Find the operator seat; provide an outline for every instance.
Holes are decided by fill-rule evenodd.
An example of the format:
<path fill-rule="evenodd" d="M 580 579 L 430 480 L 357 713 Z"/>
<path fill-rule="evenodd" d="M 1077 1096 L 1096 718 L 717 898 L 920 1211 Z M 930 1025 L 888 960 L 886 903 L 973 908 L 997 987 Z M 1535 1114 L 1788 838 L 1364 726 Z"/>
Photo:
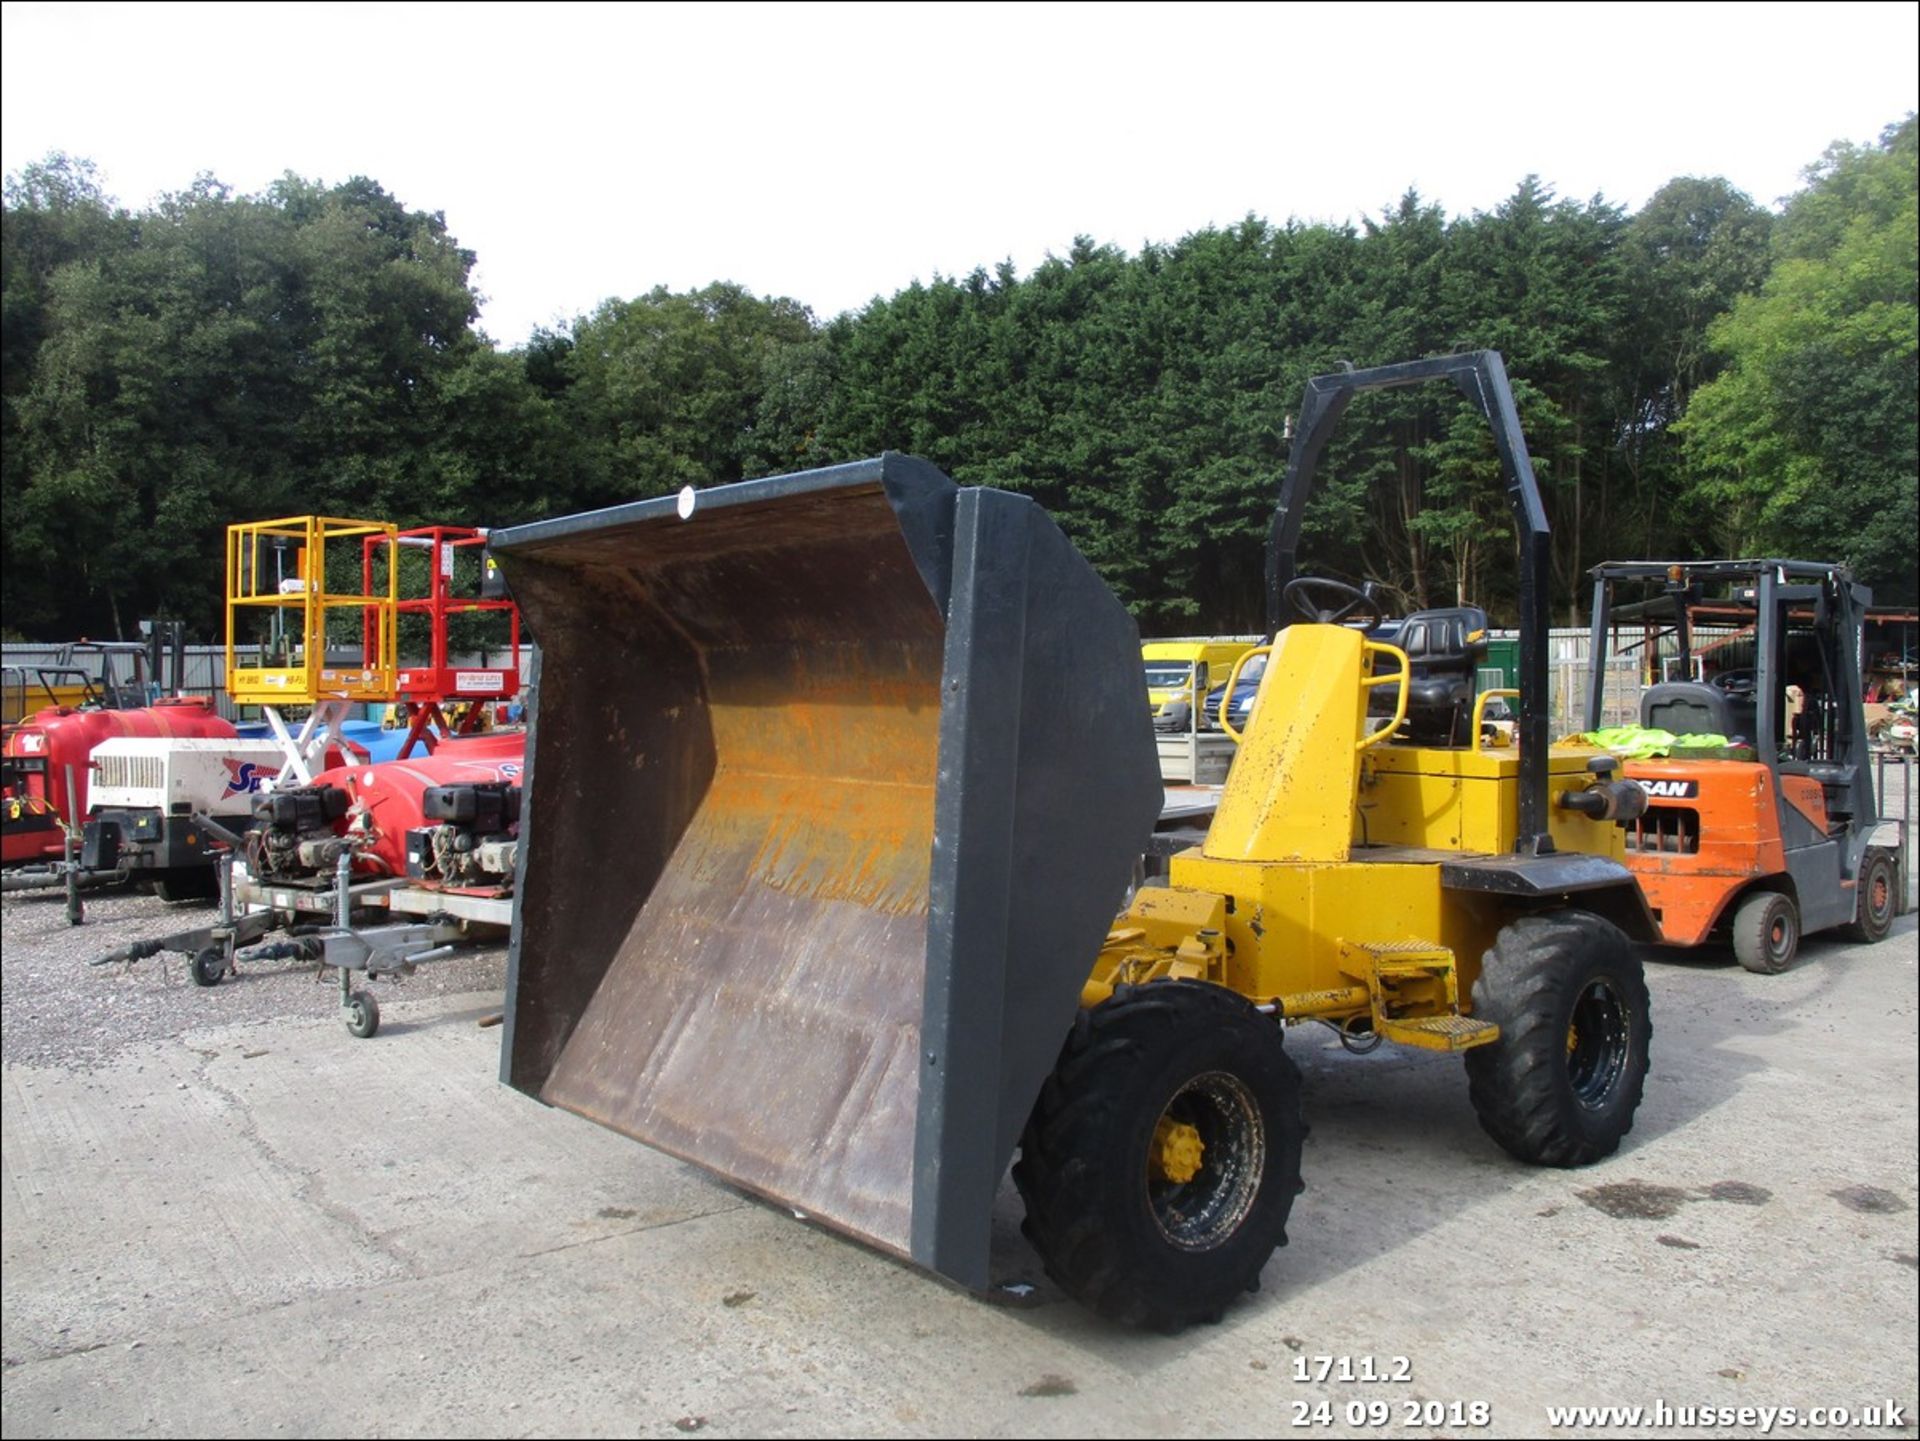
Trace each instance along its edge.
<path fill-rule="evenodd" d="M 1691 681 L 1660 682 L 1647 689 L 1641 701 L 1641 723 L 1644 727 L 1666 730 L 1676 735 L 1718 734 L 1750 744 L 1756 735 L 1757 706 L 1753 692 L 1736 692 L 1705 683 Z"/>
<path fill-rule="evenodd" d="M 1460 745 L 1469 742 L 1478 668 L 1487 653 L 1487 615 L 1480 607 L 1462 606 L 1418 611 L 1405 618 L 1392 642 L 1408 654 L 1411 671 L 1405 739 L 1414 744 Z M 1391 715 L 1394 700 L 1392 687 L 1376 687 L 1369 700 L 1369 715 Z"/>

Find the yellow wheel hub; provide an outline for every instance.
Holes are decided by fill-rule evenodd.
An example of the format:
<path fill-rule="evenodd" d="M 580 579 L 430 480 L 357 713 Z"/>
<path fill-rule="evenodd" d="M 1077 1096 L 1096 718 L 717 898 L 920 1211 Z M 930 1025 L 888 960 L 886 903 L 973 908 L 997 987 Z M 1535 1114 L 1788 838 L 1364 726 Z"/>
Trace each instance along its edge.
<path fill-rule="evenodd" d="M 1193 1125 L 1174 1121 L 1163 1115 L 1158 1121 L 1150 1149 L 1149 1167 L 1154 1179 L 1175 1184 L 1187 1184 L 1198 1174 L 1203 1163 L 1205 1146 L 1198 1131 Z"/>

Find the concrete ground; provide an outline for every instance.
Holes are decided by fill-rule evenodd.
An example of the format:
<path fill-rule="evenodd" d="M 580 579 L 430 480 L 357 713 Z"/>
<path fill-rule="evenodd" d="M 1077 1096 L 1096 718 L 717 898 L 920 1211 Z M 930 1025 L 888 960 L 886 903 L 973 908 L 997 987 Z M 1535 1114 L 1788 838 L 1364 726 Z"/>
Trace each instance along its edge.
<path fill-rule="evenodd" d="M 1017 1233 L 1018 1202 L 1002 1192 L 997 1292 L 979 1299 L 736 1193 L 698 1171 L 497 1084 L 498 953 L 480 991 L 386 990 L 378 1038 L 348 1038 L 328 991 L 294 971 L 194 990 L 177 962 L 118 971 L 47 958 L 74 945 L 56 901 L 8 900 L 5 950 L 3 1431 L 10 1436 L 908 1434 L 1198 1436 L 1245 1434 L 1528 1436 L 1550 1433 L 1549 1405 L 1905 1407 L 1900 1425 L 1803 1427 L 1798 1434 L 1913 1435 L 1916 1400 L 1916 933 L 1913 916 L 1875 947 L 1814 940 L 1792 973 L 1757 978 L 1722 954 L 1651 964 L 1655 1062 L 1635 1130 L 1617 1157 L 1582 1173 L 1529 1170 L 1508 1160 L 1477 1129 L 1457 1061 L 1391 1049 L 1356 1059 L 1313 1025 L 1289 1033 L 1308 1084 L 1308 1187 L 1263 1286 L 1218 1324 L 1172 1338 L 1115 1331 L 1052 1290 Z M 190 1017 L 168 1035 L 129 1024 L 106 1049 L 44 1044 L 83 995 L 126 1017 L 169 1006 Z M 1296 1382 L 1293 1368 L 1321 1357 L 1408 1361 L 1409 1382 Z M 170 924 L 131 900 L 94 909 L 100 950 Z M 1587 1423 L 1564 1434 L 1760 1434 L 1759 1420 L 1712 1428 Z"/>

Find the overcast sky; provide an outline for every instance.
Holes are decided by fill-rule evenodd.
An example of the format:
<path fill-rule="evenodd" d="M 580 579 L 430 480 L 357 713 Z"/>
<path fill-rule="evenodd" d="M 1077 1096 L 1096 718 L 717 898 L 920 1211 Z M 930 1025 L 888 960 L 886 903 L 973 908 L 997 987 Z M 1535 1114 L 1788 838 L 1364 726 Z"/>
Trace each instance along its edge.
<path fill-rule="evenodd" d="M 928 5 L 4 4 L 0 64 L 0 162 L 10 174 L 54 149 L 95 160 L 112 195 L 135 207 L 208 171 L 245 193 L 289 171 L 328 183 L 368 174 L 412 208 L 443 211 L 458 241 L 477 252 L 484 327 L 501 344 L 660 283 L 680 291 L 722 278 L 805 302 L 823 319 L 913 282 L 1011 258 L 1023 273 L 1082 233 L 1129 250 L 1246 216 L 1344 221 L 1383 210 L 1411 186 L 1455 215 L 1495 207 L 1530 172 L 1567 197 L 1639 205 L 1672 176 L 1721 174 L 1765 204 L 1779 200 L 1831 140 L 1868 141 L 1920 103 L 1920 5 L 1908 4 Z"/>

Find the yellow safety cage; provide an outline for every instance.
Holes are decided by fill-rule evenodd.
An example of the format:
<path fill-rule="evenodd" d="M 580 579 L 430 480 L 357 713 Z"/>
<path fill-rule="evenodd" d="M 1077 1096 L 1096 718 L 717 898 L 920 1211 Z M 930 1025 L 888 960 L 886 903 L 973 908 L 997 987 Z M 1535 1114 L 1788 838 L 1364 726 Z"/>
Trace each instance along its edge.
<path fill-rule="evenodd" d="M 234 703 L 276 706 L 312 705 L 322 701 L 386 702 L 396 695 L 396 627 L 398 568 L 393 562 L 397 527 L 389 523 L 321 516 L 303 516 L 234 524 L 228 528 L 226 570 L 226 685 Z M 244 617 L 262 614 L 269 618 L 265 640 L 242 641 Z M 328 546 L 336 546 L 334 587 L 328 575 Z M 336 653 L 347 652 L 346 659 L 329 659 L 329 633 L 334 636 Z"/>

